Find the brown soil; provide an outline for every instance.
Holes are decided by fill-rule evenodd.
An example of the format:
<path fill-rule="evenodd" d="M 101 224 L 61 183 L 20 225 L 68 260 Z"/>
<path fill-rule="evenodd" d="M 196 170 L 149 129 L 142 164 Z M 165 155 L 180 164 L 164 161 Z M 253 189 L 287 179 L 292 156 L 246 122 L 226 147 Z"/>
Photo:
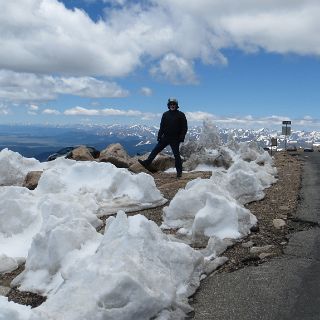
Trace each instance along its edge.
<path fill-rule="evenodd" d="M 289 233 L 309 227 L 290 219 L 297 207 L 301 182 L 301 172 L 302 162 L 296 157 L 285 152 L 278 152 L 275 156 L 275 165 L 278 170 L 278 181 L 269 188 L 265 190 L 265 197 L 263 200 L 251 203 L 245 206 L 258 218 L 258 228 L 247 237 L 236 242 L 233 246 L 228 248 L 223 255 L 228 257 L 229 261 L 220 268 L 217 272 L 231 272 L 240 268 L 253 264 L 259 264 L 264 262 L 271 257 L 278 256 L 283 253 L 283 247 L 287 244 Z M 171 200 L 180 188 L 184 188 L 187 182 L 196 178 L 210 178 L 212 172 L 192 172 L 183 174 L 182 178 L 177 179 L 175 173 L 170 174 L 164 173 L 156 173 L 152 174 L 155 180 L 155 183 L 166 199 Z M 21 292 L 13 288 L 8 295 L 9 299 L 21 304 L 29 305 L 35 307 L 41 304 L 46 298 L 38 295 L 27 292 Z M 250 255 L 249 249 L 242 246 L 243 242 L 252 241 L 255 246 L 274 245 L 271 255 L 262 259 Z M 170 203 L 168 203 L 163 206 L 130 213 L 127 215 L 143 214 L 149 219 L 155 221 L 159 226 L 162 222 L 162 209 Z M 23 265 L 20 268 L 11 273 L 0 275 L 0 285 L 4 286 L 8 286 L 14 277 L 23 270 Z M 273 219 L 278 218 L 285 220 L 287 224 L 283 229 L 277 230 L 273 225 Z M 101 218 L 104 222 L 106 217 Z"/>

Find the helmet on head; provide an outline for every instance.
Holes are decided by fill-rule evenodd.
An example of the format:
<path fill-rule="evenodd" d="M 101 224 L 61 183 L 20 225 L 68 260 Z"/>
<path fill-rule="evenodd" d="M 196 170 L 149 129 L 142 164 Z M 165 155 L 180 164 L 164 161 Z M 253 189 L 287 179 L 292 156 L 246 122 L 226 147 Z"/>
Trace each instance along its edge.
<path fill-rule="evenodd" d="M 174 98 L 169 98 L 167 104 L 168 108 L 170 108 L 170 105 L 174 104 L 175 106 L 176 104 L 176 109 L 180 108 L 179 107 L 178 102 L 178 100 Z"/>

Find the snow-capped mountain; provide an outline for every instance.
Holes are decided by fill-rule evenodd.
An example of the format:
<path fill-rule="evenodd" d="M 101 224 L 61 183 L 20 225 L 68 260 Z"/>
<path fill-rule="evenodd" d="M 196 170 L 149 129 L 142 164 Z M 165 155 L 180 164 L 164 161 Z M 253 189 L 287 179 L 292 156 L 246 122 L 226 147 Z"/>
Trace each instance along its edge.
<path fill-rule="evenodd" d="M 283 148 L 285 144 L 285 140 L 288 145 L 294 145 L 298 147 L 315 146 L 320 145 L 320 132 L 314 131 L 309 132 L 307 131 L 292 131 L 291 136 L 285 136 L 279 131 L 271 130 L 267 128 L 256 129 L 232 128 L 217 128 L 222 141 L 227 142 L 231 137 L 238 142 L 251 141 L 255 141 L 262 147 L 269 147 L 271 143 L 271 138 L 277 138 L 278 146 L 279 148 Z M 118 125 L 108 125 L 95 127 L 96 133 L 98 135 L 104 136 L 131 137 L 139 138 L 139 142 L 135 145 L 138 146 L 156 143 L 157 132 L 160 128 L 153 126 L 135 125 L 131 126 L 116 124 Z M 202 130 L 202 126 L 193 126 L 189 128 L 187 138 L 191 140 L 197 140 Z"/>
<path fill-rule="evenodd" d="M 0 125 L 0 150 L 6 148 L 18 152 L 26 157 L 34 157 L 41 161 L 45 161 L 49 155 L 67 146 L 85 144 L 96 148 L 102 150 L 112 143 L 121 143 L 130 155 L 141 154 L 150 151 L 155 144 L 159 128 L 156 126 L 148 126 L 139 124 L 133 125 L 114 124 L 110 125 L 92 124 L 80 124 L 78 125 L 41 126 L 29 125 Z M 282 135 L 280 131 L 271 130 L 267 128 L 262 128 L 257 130 L 244 128 L 216 128 L 222 142 L 225 143 L 231 138 L 238 142 L 251 141 L 255 141 L 262 147 L 270 147 L 271 143 L 271 138 L 277 137 L 278 149 L 284 148 L 285 144 L 300 147 L 315 147 L 320 146 L 320 132 L 314 131 L 292 131 L 291 135 L 286 137 Z M 197 140 L 203 130 L 203 126 L 189 126 L 187 140 Z"/>

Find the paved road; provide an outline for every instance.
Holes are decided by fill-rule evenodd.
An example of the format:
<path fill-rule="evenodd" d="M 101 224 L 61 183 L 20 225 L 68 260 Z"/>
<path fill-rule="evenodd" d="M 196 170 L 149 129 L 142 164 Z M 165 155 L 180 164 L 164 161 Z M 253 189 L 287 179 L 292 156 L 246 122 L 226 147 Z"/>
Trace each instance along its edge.
<path fill-rule="evenodd" d="M 313 228 L 307 231 L 298 232 L 291 237 L 283 256 L 274 259 L 257 267 L 249 267 L 235 272 L 210 276 L 202 282 L 201 289 L 195 296 L 195 320 L 202 320 L 216 319 L 223 320 L 320 320 L 320 230 L 319 226 L 320 220 L 320 152 L 304 153 L 303 156 L 306 161 L 304 167 L 301 194 L 302 199 L 295 214 L 295 219 L 311 222 L 315 224 Z"/>

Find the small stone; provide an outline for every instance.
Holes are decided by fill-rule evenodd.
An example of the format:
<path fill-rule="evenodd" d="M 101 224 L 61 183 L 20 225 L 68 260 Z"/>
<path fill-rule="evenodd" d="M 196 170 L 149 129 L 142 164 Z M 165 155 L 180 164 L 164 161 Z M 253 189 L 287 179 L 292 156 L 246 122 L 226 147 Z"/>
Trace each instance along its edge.
<path fill-rule="evenodd" d="M 252 232 L 258 232 L 259 230 L 259 226 L 257 225 L 253 226 L 250 228 L 251 233 Z"/>
<path fill-rule="evenodd" d="M 286 222 L 282 219 L 274 219 L 273 222 L 273 226 L 277 229 L 279 229 L 277 230 L 281 229 L 286 226 Z"/>
<path fill-rule="evenodd" d="M 252 254 L 259 255 L 259 254 L 271 251 L 274 247 L 273 245 L 265 245 L 267 246 L 258 247 L 254 247 L 250 248 L 250 254 Z"/>
<path fill-rule="evenodd" d="M 279 210 L 285 211 L 290 210 L 289 206 L 281 206 L 280 205 Z"/>
<path fill-rule="evenodd" d="M 260 256 L 259 257 L 261 260 L 266 258 L 269 257 L 273 256 L 275 254 L 271 253 L 262 253 L 258 255 Z"/>
<path fill-rule="evenodd" d="M 284 241 L 279 244 L 281 245 L 286 245 L 288 243 Z"/>
<path fill-rule="evenodd" d="M 254 244 L 253 241 L 247 241 L 249 242 L 242 243 L 242 247 L 246 248 L 250 248 L 253 247 Z"/>

